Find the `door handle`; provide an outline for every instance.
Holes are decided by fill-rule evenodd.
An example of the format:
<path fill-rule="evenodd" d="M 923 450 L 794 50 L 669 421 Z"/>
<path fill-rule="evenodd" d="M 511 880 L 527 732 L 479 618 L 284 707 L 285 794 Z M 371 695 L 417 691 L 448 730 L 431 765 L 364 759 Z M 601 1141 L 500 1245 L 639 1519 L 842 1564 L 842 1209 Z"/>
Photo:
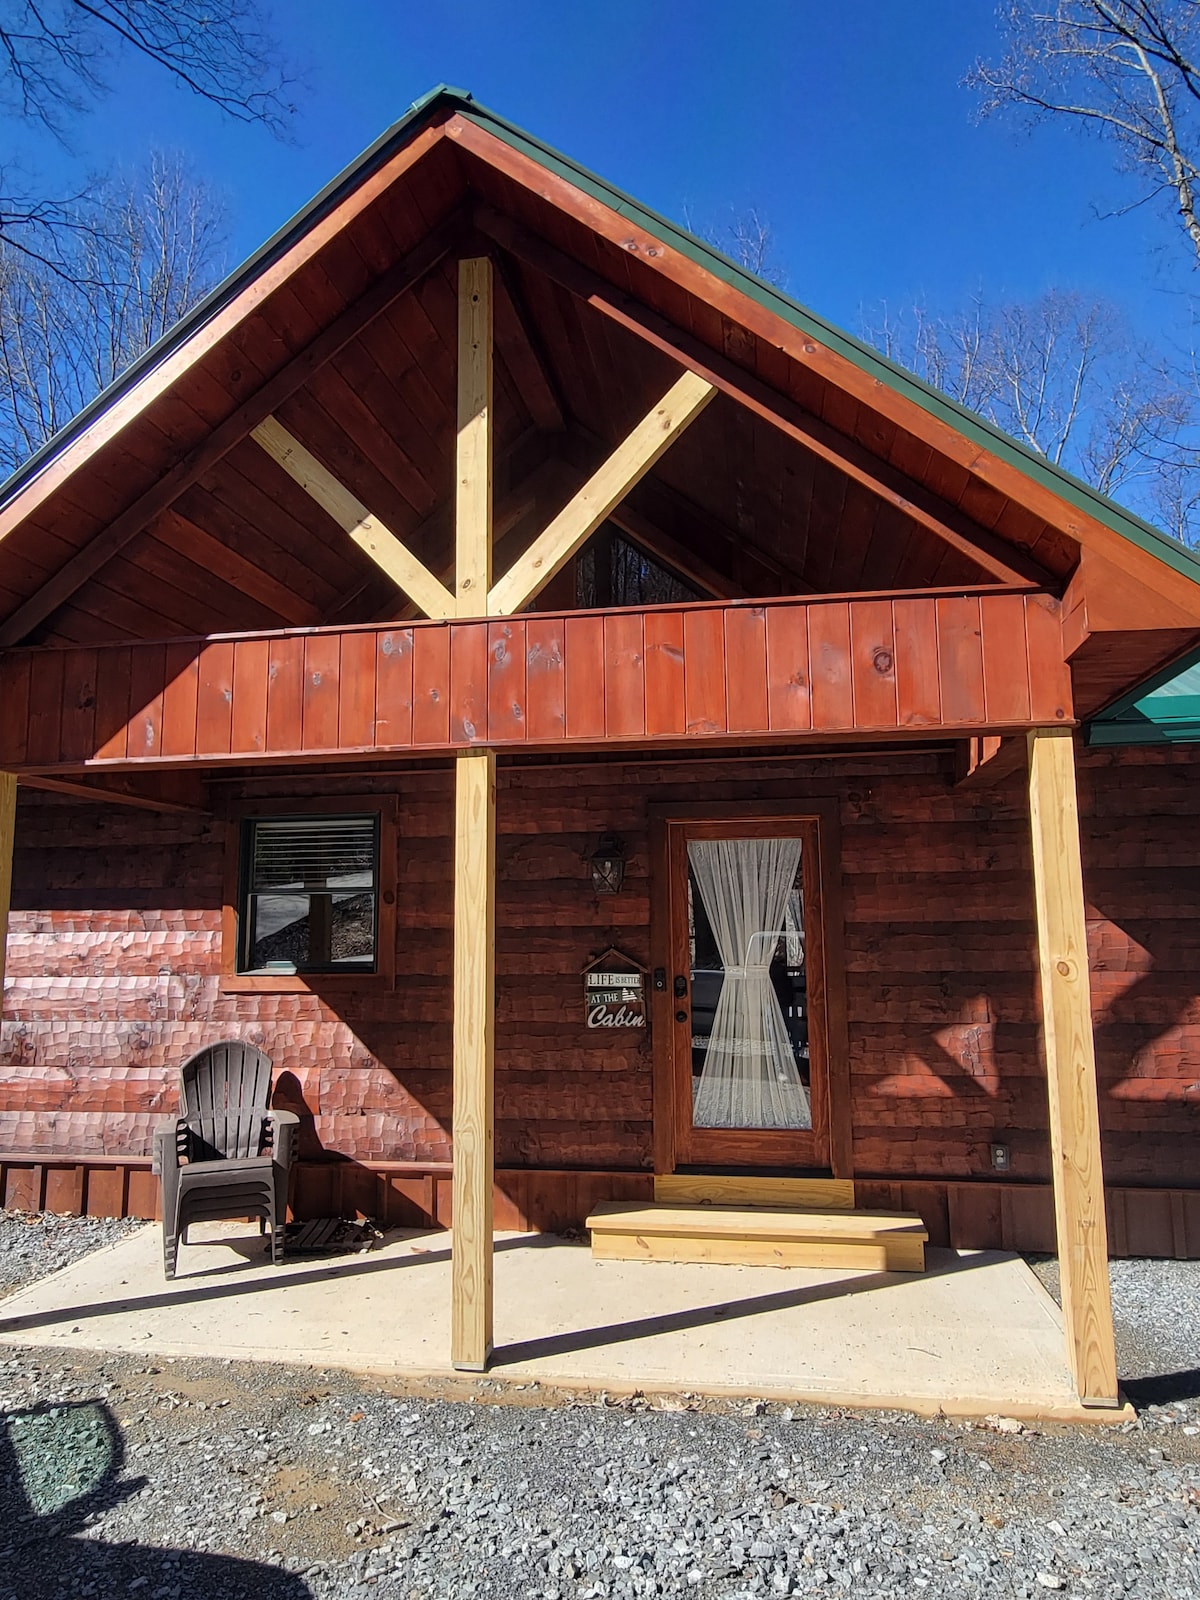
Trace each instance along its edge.
<path fill-rule="evenodd" d="M 689 1019 L 689 1013 L 685 1010 L 676 1010 L 675 1017 L 676 1022 L 681 1023 L 686 1023 Z"/>

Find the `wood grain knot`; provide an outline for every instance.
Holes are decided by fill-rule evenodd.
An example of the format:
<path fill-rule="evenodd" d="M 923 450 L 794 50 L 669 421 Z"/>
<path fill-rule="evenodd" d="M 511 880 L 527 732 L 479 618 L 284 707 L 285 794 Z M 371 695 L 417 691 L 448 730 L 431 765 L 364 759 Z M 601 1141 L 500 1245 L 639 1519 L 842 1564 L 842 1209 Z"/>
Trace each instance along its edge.
<path fill-rule="evenodd" d="M 890 650 L 882 648 L 875 651 L 872 659 L 875 670 L 882 674 L 890 673 L 893 667 L 893 656 Z"/>

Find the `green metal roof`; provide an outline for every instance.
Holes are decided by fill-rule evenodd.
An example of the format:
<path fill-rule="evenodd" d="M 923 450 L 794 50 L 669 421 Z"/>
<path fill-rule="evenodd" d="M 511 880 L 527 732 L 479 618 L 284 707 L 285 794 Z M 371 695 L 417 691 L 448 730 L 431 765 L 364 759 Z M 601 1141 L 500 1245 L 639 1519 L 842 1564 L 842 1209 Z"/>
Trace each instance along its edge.
<path fill-rule="evenodd" d="M 1200 741 L 1200 652 L 1194 652 L 1182 666 L 1178 661 L 1110 706 L 1088 725 L 1087 741 L 1092 746 Z"/>
<path fill-rule="evenodd" d="M 948 425 L 1194 581 L 1200 582 L 1200 557 L 1028 447 L 744 269 L 716 248 L 643 206 L 596 175 L 473 100 L 468 92 L 442 84 L 415 102 L 408 112 L 21 468 L 0 489 L 2 509 L 108 407 L 196 331 L 435 116 L 452 109 L 666 243 Z"/>

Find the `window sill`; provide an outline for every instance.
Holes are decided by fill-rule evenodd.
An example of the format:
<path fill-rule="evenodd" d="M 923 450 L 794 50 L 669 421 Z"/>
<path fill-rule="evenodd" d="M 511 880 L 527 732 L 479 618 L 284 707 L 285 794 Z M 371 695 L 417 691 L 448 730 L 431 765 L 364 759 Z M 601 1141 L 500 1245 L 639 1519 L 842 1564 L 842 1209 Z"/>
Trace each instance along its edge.
<path fill-rule="evenodd" d="M 386 972 L 377 971 L 370 973 L 248 974 L 221 974 L 219 988 L 221 993 L 305 993 L 324 994 L 332 992 L 350 992 L 362 989 L 392 986 L 392 975 Z"/>

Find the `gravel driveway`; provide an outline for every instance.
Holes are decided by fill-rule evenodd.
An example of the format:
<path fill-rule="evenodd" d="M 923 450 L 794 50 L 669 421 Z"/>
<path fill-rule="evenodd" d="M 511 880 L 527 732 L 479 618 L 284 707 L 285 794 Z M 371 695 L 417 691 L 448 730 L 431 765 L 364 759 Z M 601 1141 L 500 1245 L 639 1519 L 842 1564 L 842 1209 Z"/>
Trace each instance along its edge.
<path fill-rule="evenodd" d="M 1112 1273 L 1126 1369 L 1159 1382 L 1158 1403 L 1124 1429 L 1023 1428 L 1003 1418 L 984 1425 L 738 1402 L 559 1400 L 530 1385 L 497 1405 L 498 1385 L 480 1384 L 473 1402 L 399 1391 L 343 1374 L 214 1362 L 166 1362 L 31 1350 L 0 1356 L 0 1405 L 7 1414 L 0 1479 L 0 1600 L 71 1596 L 283 1600 L 440 1600 L 675 1595 L 717 1600 L 789 1594 L 957 1597 L 1076 1595 L 1200 1598 L 1200 1263 L 1117 1263 Z"/>

